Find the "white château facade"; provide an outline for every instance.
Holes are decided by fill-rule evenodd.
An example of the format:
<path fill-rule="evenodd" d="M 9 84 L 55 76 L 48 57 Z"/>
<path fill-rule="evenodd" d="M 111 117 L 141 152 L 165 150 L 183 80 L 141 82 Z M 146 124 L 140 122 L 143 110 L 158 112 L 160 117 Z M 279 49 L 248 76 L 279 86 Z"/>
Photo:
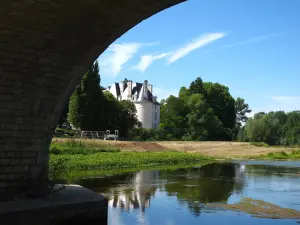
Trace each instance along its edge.
<path fill-rule="evenodd" d="M 118 83 L 115 83 L 111 86 L 106 89 L 108 91 L 116 98 L 121 101 L 122 100 L 130 100 L 135 104 L 137 112 L 137 116 L 138 120 L 142 123 L 142 128 L 158 128 L 160 121 L 160 105 L 157 101 L 157 97 L 153 95 L 153 85 L 149 84 L 147 80 L 142 83 L 134 82 L 130 80 L 126 80 Z"/>

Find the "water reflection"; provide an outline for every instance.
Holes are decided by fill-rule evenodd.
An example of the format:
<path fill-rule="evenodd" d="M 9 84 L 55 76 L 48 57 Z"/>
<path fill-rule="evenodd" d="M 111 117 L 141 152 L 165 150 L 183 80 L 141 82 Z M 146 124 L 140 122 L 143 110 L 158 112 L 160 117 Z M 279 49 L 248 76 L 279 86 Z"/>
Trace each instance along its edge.
<path fill-rule="evenodd" d="M 157 191 L 162 191 L 166 192 L 168 196 L 176 196 L 179 201 L 186 203 L 191 212 L 198 216 L 200 213 L 202 203 L 209 202 L 226 202 L 232 193 L 241 191 L 244 184 L 243 179 L 245 170 L 238 164 L 227 163 L 221 164 L 217 163 L 203 166 L 199 168 L 180 169 L 173 171 L 168 170 L 164 171 L 141 171 L 136 173 L 102 178 L 92 178 L 80 180 L 80 184 L 103 194 L 109 197 L 109 206 L 127 211 L 134 209 L 139 209 L 144 213 L 146 208 L 150 207 L 151 200 L 155 195 Z"/>
<path fill-rule="evenodd" d="M 234 203 L 245 197 L 250 197 L 255 199 L 262 200 L 284 207 L 300 210 L 300 169 L 296 166 L 279 165 L 270 163 L 261 164 L 252 162 L 238 162 L 236 163 L 216 163 L 196 168 L 154 171 L 141 171 L 134 173 L 128 173 L 115 176 L 98 177 L 82 179 L 75 181 L 81 185 L 103 194 L 107 196 L 109 200 L 109 224 L 198 224 L 200 219 L 206 223 L 222 223 L 224 216 L 228 219 L 229 217 L 239 225 L 242 221 L 238 217 L 247 218 L 240 213 L 225 211 L 212 210 L 207 208 L 205 203 Z M 277 222 L 270 223 L 266 220 L 247 217 L 249 224 L 262 222 L 265 224 L 276 224 Z M 218 217 L 212 217 L 208 215 L 212 213 L 217 213 Z M 290 222 L 280 220 L 281 224 Z"/>
<path fill-rule="evenodd" d="M 141 209 L 141 212 L 145 212 L 145 208 L 150 207 L 150 198 L 155 195 L 155 192 L 157 188 L 155 185 L 155 181 L 159 178 L 159 171 L 143 171 L 135 173 L 133 177 L 131 182 L 132 189 L 123 190 L 121 185 L 121 190 L 115 189 L 110 191 L 111 196 L 109 200 L 109 206 L 120 208 L 124 209 L 125 211 L 129 211 L 129 209 Z"/>

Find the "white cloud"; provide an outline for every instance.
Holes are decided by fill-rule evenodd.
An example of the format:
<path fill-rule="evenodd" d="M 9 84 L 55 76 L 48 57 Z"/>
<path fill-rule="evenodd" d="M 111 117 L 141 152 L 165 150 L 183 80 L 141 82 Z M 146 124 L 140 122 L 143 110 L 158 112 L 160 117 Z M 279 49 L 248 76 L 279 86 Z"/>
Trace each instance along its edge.
<path fill-rule="evenodd" d="M 199 48 L 201 48 L 213 42 L 226 36 L 228 34 L 224 33 L 209 33 L 201 36 L 195 40 L 191 42 L 180 48 L 173 53 L 171 55 L 169 59 L 168 57 L 168 64 L 174 63 L 176 61 L 184 57 L 190 53 L 191 52 Z"/>
<path fill-rule="evenodd" d="M 169 89 L 157 87 L 155 87 L 154 86 L 153 91 L 154 96 L 157 96 L 158 100 L 159 101 L 163 99 L 167 99 L 170 95 L 172 95 L 177 97 L 178 95 L 178 90 Z"/>
<path fill-rule="evenodd" d="M 142 72 L 143 72 L 156 60 L 162 59 L 169 55 L 169 53 L 162 53 L 158 55 L 144 55 L 140 57 L 140 59 L 139 63 L 135 66 L 132 68 L 138 70 Z"/>
<path fill-rule="evenodd" d="M 268 34 L 252 38 L 251 38 L 241 41 L 231 44 L 224 45 L 222 48 L 229 48 L 245 44 L 253 43 L 265 40 L 271 38 L 279 36 L 285 35 L 289 33 L 289 31 L 285 31 L 285 32 L 276 33 Z"/>
<path fill-rule="evenodd" d="M 126 63 L 138 52 L 141 47 L 156 45 L 160 43 L 154 42 L 156 43 L 141 43 L 133 42 L 131 43 L 113 44 L 98 58 L 100 69 L 100 73 L 105 75 L 106 76 L 115 76 L 119 74 L 122 70 L 125 63 Z"/>

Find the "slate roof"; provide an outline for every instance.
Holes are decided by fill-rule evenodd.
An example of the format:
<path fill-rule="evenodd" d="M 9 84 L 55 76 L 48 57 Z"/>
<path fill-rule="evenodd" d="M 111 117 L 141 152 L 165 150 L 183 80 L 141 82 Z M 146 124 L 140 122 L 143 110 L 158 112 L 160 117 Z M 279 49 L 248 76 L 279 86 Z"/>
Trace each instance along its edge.
<path fill-rule="evenodd" d="M 136 95 L 140 96 L 141 92 L 142 89 L 143 91 L 143 83 L 140 83 L 136 82 L 132 89 L 131 94 L 132 95 Z M 116 93 L 118 97 L 119 96 L 122 95 L 128 86 L 127 82 L 124 83 L 124 87 L 122 91 L 121 88 L 120 83 L 115 82 L 114 84 L 116 89 Z M 152 94 L 148 89 L 145 97 L 144 95 L 144 99 L 152 102 L 159 105 L 160 104 L 156 101 L 154 102 L 153 94 Z M 110 86 L 109 89 L 111 88 Z"/>

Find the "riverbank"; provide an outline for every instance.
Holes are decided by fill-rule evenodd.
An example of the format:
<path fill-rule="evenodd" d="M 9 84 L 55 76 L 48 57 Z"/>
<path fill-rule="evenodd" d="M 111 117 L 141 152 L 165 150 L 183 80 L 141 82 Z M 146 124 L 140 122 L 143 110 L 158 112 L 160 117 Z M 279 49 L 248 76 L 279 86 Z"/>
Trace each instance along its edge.
<path fill-rule="evenodd" d="M 190 153 L 196 153 L 198 154 L 216 158 L 235 159 L 243 159 L 265 157 L 269 154 L 279 154 L 279 155 L 283 152 L 289 154 L 296 150 L 300 150 L 300 148 L 279 147 L 257 146 L 249 143 L 241 142 L 233 142 L 209 141 L 205 142 L 187 141 L 169 141 L 147 142 L 137 142 L 115 141 L 92 140 L 90 139 L 71 139 L 75 142 L 81 143 L 86 146 L 96 149 L 104 151 L 108 150 L 112 150 L 126 152 L 161 152 L 176 151 Z M 70 139 L 54 138 L 51 146 L 60 145 L 70 142 Z M 270 159 L 271 155 L 268 156 Z M 299 156 L 300 159 L 300 153 Z"/>
<path fill-rule="evenodd" d="M 50 147 L 50 157 L 49 168 L 50 178 L 56 178 L 63 177 L 67 174 L 69 175 L 83 172 L 88 173 L 93 173 L 96 171 L 113 171 L 115 170 L 122 171 L 130 169 L 149 168 L 160 167 L 161 169 L 166 168 L 170 168 L 178 166 L 188 166 L 206 163 L 213 161 L 211 157 L 176 151 L 123 151 L 113 146 L 105 146 L 95 142 L 91 142 L 88 140 L 78 141 L 80 140 L 54 140 Z"/>
<path fill-rule="evenodd" d="M 57 138 L 52 141 L 50 148 L 50 157 L 49 168 L 50 178 L 55 179 L 61 177 L 77 175 L 83 176 L 88 175 L 97 175 L 110 173 L 111 174 L 130 171 L 129 172 L 141 169 L 169 169 L 181 167 L 181 168 L 209 163 L 215 159 L 260 159 L 277 160 L 300 159 L 300 151 L 294 148 L 274 147 L 261 147 L 247 143 L 227 142 L 132 142 L 108 141 L 85 139 L 67 139 Z"/>

